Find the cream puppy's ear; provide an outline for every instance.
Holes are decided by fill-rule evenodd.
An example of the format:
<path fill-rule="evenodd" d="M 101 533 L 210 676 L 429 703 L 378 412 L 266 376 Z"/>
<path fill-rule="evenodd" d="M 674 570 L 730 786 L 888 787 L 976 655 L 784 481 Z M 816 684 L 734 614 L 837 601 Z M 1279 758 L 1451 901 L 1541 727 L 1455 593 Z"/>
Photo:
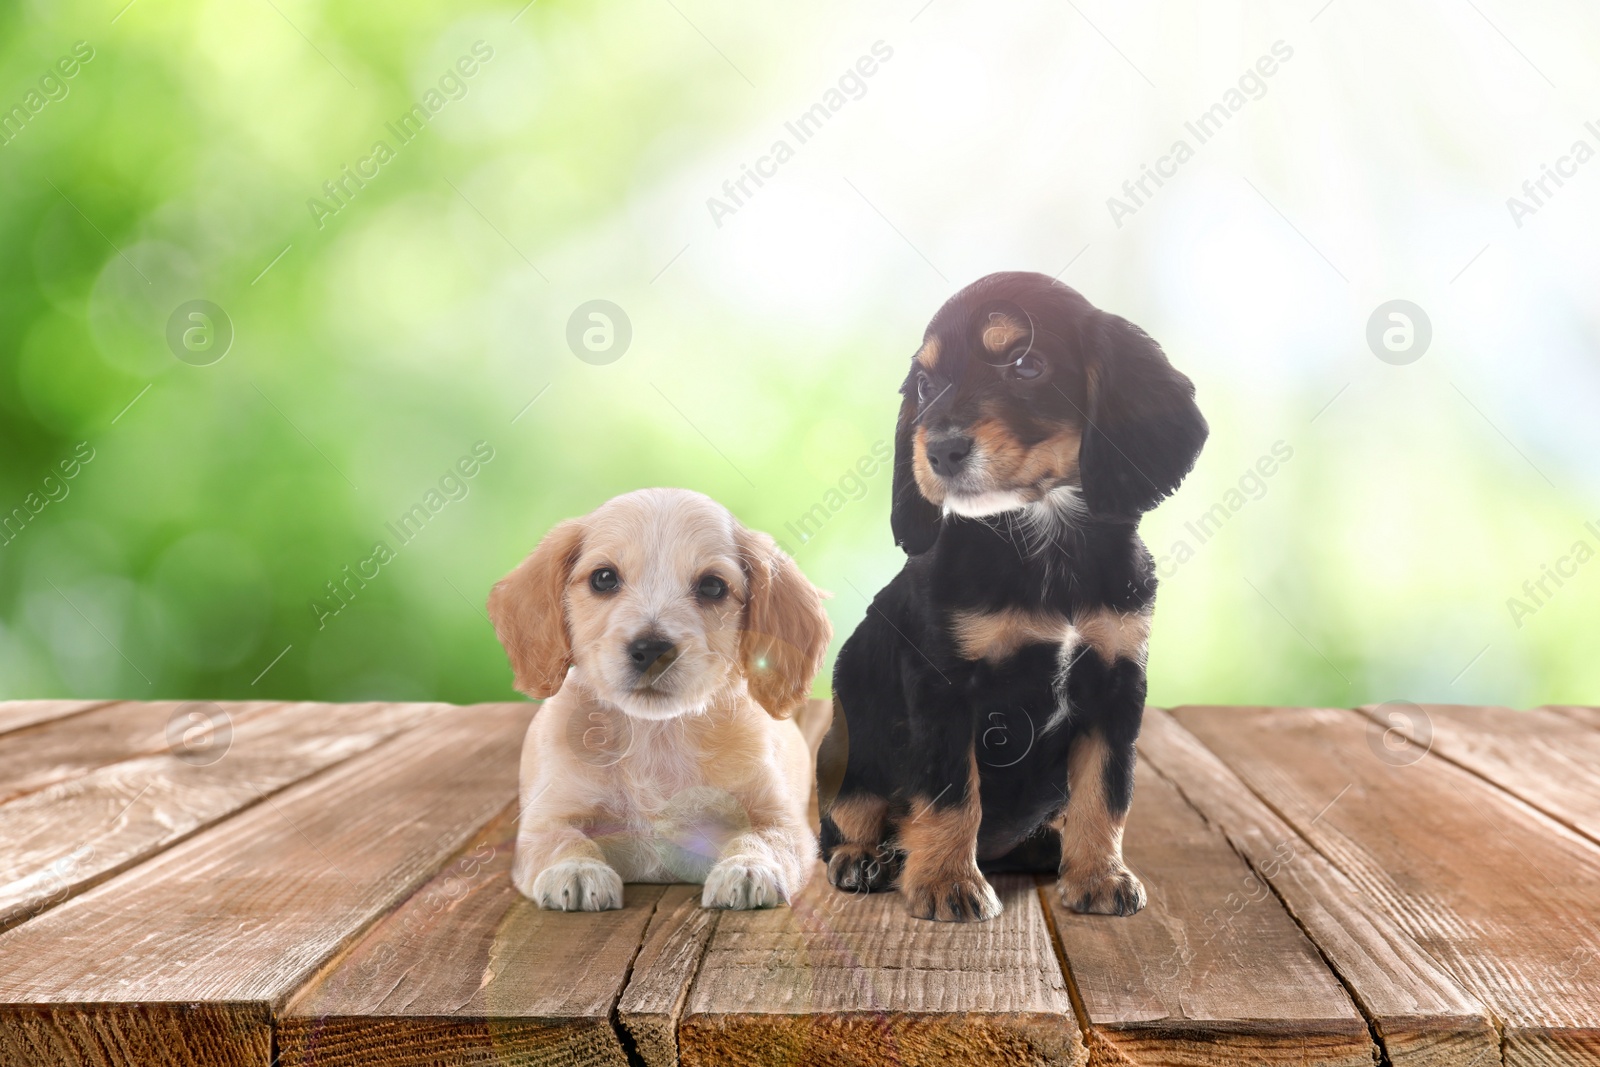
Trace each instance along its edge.
<path fill-rule="evenodd" d="M 775 718 L 788 718 L 807 696 L 812 679 L 820 669 L 832 634 L 832 626 L 822 607 L 822 596 L 769 535 L 740 528 L 736 535 L 742 564 L 749 582 L 740 652 L 751 696 Z"/>
<path fill-rule="evenodd" d="M 516 689 L 536 699 L 551 698 L 561 687 L 573 657 L 565 614 L 563 593 L 582 544 L 583 528 L 579 520 L 568 520 L 554 527 L 524 561 L 493 587 L 488 602 L 488 612 L 513 669 Z"/>

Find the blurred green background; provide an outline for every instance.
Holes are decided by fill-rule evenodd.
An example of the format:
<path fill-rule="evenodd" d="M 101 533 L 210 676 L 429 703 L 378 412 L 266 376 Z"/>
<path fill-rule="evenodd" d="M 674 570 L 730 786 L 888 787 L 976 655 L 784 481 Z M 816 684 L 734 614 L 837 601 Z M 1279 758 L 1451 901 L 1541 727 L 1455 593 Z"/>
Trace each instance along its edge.
<path fill-rule="evenodd" d="M 1152 702 L 1350 703 L 1398 699 L 1519 703 L 1600 700 L 1600 561 L 1600 514 L 1597 262 L 1600 162 L 1581 165 L 1517 224 L 1506 201 L 1582 140 L 1600 148 L 1600 11 L 1575 3 L 1464 5 L 1023 3 L 996 10 L 949 0 L 781 6 L 714 0 L 361 5 L 295 0 L 34 2 L 0 10 L 0 510 L 0 696 L 496 700 L 511 697 L 510 673 L 482 610 L 487 590 L 556 521 L 640 485 L 702 489 L 786 543 L 829 602 L 841 641 L 901 560 L 887 529 L 888 474 L 851 475 L 892 433 L 897 387 L 926 320 L 953 290 L 992 269 L 1042 269 L 1147 328 L 1195 381 L 1214 434 L 1195 474 L 1144 526 L 1165 577 L 1151 651 Z M 1400 297 L 1425 309 L 1432 344 L 1405 366 L 1379 360 L 1365 338 L 1375 308 Z M 592 299 L 621 307 L 632 339 L 610 362 L 579 359 L 567 342 L 569 318 Z M 1243 88 L 1220 131 L 1202 143 L 1186 129 L 1280 43 L 1292 56 Z M 1134 202 L 1123 190 L 1182 138 L 1194 154 Z M 327 592 L 348 568 L 371 575 L 340 605 Z M 404 541 L 390 527 L 419 503 L 428 519 Z M 820 102 L 824 115 L 803 142 L 788 126 Z M 199 299 L 223 313 L 194 321 L 176 311 Z M 1281 461 L 1266 479 L 1245 474 L 1276 448 Z M 1189 526 L 1222 504 L 1203 542 Z"/>

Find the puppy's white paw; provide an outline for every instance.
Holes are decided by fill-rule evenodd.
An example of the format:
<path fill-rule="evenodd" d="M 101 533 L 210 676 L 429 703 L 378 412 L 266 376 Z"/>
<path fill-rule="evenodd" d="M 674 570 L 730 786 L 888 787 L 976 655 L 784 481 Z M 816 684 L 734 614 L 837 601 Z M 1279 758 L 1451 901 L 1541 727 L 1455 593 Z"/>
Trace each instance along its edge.
<path fill-rule="evenodd" d="M 736 859 L 718 862 L 707 875 L 702 895 L 702 907 L 744 910 L 773 907 L 786 902 L 781 876 L 778 871 L 764 864 Z"/>
<path fill-rule="evenodd" d="M 575 860 L 554 864 L 539 873 L 527 895 L 542 908 L 567 911 L 601 911 L 621 908 L 623 904 L 623 883 L 619 874 L 607 864 L 592 860 Z"/>

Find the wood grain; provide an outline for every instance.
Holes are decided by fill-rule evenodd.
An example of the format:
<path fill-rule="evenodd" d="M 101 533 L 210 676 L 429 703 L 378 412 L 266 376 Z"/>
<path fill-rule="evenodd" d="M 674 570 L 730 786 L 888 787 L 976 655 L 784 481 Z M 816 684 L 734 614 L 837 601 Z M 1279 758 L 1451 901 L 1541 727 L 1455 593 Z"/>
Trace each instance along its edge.
<path fill-rule="evenodd" d="M 1147 764 L 1172 783 L 1209 823 L 1218 828 L 1280 899 L 1344 982 L 1379 1036 L 1387 1061 L 1397 1067 L 1443 1067 L 1448 1064 L 1497 1063 L 1499 1037 L 1481 1003 L 1445 972 L 1384 912 L 1373 907 L 1362 891 L 1244 786 L 1222 761 L 1164 711 L 1148 709 L 1138 747 Z M 1149 799 L 1140 794 L 1135 808 Z"/>
<path fill-rule="evenodd" d="M 829 886 L 820 867 L 793 907 L 720 915 L 679 1025 L 679 1053 L 685 1067 L 768 1064 L 829 1065 L 894 1063 L 903 1065 L 1082 1064 L 1087 1055 L 1031 878 L 1010 875 L 995 882 L 1005 911 L 989 923 L 947 924 L 909 918 L 897 893 L 863 896 L 841 893 Z"/>
<path fill-rule="evenodd" d="M 232 749 L 209 768 L 167 754 L 166 721 L 177 705 L 74 703 L 0 719 L 0 767 L 24 792 L 0 807 L 0 927 L 24 898 L 12 885 L 72 859 L 81 836 L 109 866 L 69 885 L 76 895 L 0 935 L 0 1065 L 203 1065 L 332 1064 L 825 1064 L 1104 1064 L 1373 1063 L 1372 1034 L 1395 1067 L 1496 1064 L 1535 1065 L 1600 1062 L 1600 848 L 1584 837 L 1597 813 L 1590 759 L 1600 710 L 1562 707 L 1531 713 L 1428 707 L 1433 752 L 1391 741 L 1356 711 L 1189 708 L 1148 714 L 1126 854 L 1151 891 L 1151 907 L 1132 919 L 1074 916 L 1026 877 L 996 881 L 1008 911 L 988 925 L 937 924 L 908 919 L 897 895 L 839 895 L 819 872 L 794 908 L 741 914 L 700 910 L 698 886 L 629 886 L 621 912 L 570 915 L 537 911 L 509 886 L 517 752 L 532 705 L 455 708 L 247 705 L 236 714 Z M 832 708 L 813 701 L 796 718 L 813 747 Z M 1087 1045 L 1061 968 L 1073 966 Z"/>
<path fill-rule="evenodd" d="M 1569 705 L 1548 705 L 1545 710 L 1549 710 L 1590 726 L 1600 728 L 1600 707 Z"/>
<path fill-rule="evenodd" d="M 1243 782 L 1356 885 L 1373 907 L 1387 914 L 1454 979 L 1488 1008 L 1502 1031 L 1505 1064 L 1592 1064 L 1600 1060 L 1600 852 L 1592 843 L 1473 774 L 1418 749 L 1397 753 L 1371 734 L 1368 717 L 1349 710 L 1250 708 L 1178 708 L 1172 714 L 1228 765 Z"/>
<path fill-rule="evenodd" d="M 369 1064 L 397 1067 L 476 1063 L 627 1064 L 626 1051 L 610 1019 L 630 966 L 665 886 L 628 885 L 622 910 L 568 913 L 540 910 L 516 891 L 510 879 L 516 829 L 515 803 L 471 840 L 440 872 L 300 991 L 282 1014 L 278 1030 L 280 1061 L 287 1067 L 342 1067 Z"/>
<path fill-rule="evenodd" d="M 1417 705 L 1425 717 L 1413 723 L 1414 715 L 1390 714 L 1388 705 L 1368 706 L 1360 709 L 1381 727 L 1397 729 L 1402 736 L 1487 779 L 1595 842 L 1600 843 L 1600 732 L 1574 718 L 1549 709 L 1515 711 L 1507 708 L 1425 704 Z"/>
<path fill-rule="evenodd" d="M 39 723 L 69 717 L 113 702 L 103 700 L 17 700 L 13 701 L 0 701 L 0 734 L 19 729 Z"/>
<path fill-rule="evenodd" d="M 128 1067 L 229 1067 L 271 1063 L 271 1015 L 265 1006 L 222 1003 L 168 1004 L 111 1003 L 79 1008 L 48 1008 L 32 1005 L 0 1005 L 5 1015 L 4 1033 L 0 1035 L 0 1065 L 23 1067 L 63 1064 Z"/>
<path fill-rule="evenodd" d="M 268 1067 L 270 1013 L 343 945 L 407 896 L 515 796 L 518 747 L 534 706 L 513 704 L 442 709 L 410 731 L 217 825 L 0 936 L 0 1063 L 110 1067 L 211 1064 Z"/>
<path fill-rule="evenodd" d="M 305 703 L 260 708 L 247 716 L 235 705 L 221 705 L 238 724 L 227 751 L 214 762 L 197 764 L 167 753 L 123 759 L 0 805 L 0 932 L 32 917 L 276 791 L 381 742 L 418 723 L 429 711 L 429 705 L 403 704 L 330 705 Z"/>
<path fill-rule="evenodd" d="M 1043 891 L 1089 1025 L 1092 1061 L 1123 1064 L 1314 1064 L 1371 1067 L 1375 1052 L 1366 1022 L 1334 975 L 1271 891 L 1234 852 L 1225 838 L 1190 807 L 1170 782 L 1141 764 L 1124 842 L 1125 860 L 1145 883 L 1150 902 L 1142 912 L 1127 918 L 1077 914 L 1064 907 L 1053 883 Z"/>
<path fill-rule="evenodd" d="M 628 984 L 618 1004 L 619 1021 L 625 1027 L 646 1067 L 677 1067 L 679 1060 L 677 1027 L 693 981 L 720 914 L 724 913 L 700 907 L 701 885 L 675 885 L 667 888 L 656 908 L 633 966 Z"/>
<path fill-rule="evenodd" d="M 0 802 L 31 792 L 130 757 L 169 751 L 168 723 L 185 702 L 117 702 L 19 729 L 6 735 L 0 745 Z M 243 702 L 229 705 L 233 728 L 253 716 L 281 706 L 274 702 Z"/>

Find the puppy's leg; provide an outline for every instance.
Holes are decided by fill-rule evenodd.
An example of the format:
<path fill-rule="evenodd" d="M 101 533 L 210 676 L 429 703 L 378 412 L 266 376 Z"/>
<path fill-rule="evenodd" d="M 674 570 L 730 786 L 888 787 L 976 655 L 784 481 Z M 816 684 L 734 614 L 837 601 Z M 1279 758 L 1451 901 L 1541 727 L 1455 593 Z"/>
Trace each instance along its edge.
<path fill-rule="evenodd" d="M 1079 736 L 1072 744 L 1069 759 L 1069 801 L 1055 822 L 1061 836 L 1060 888 L 1063 902 L 1075 911 L 1100 914 L 1131 915 L 1144 907 L 1147 898 L 1141 882 L 1122 862 L 1121 843 L 1129 803 L 1119 781 L 1132 779 L 1121 767 L 1132 761 L 1131 748 L 1116 753 L 1098 732 Z"/>
<path fill-rule="evenodd" d="M 808 810 L 812 786 L 812 758 L 805 739 L 793 723 L 765 721 L 765 732 L 774 744 L 768 759 L 753 769 L 731 795 L 717 791 L 722 800 L 732 800 L 734 811 L 719 802 L 714 820 L 725 833 L 699 833 L 702 841 L 716 840 L 716 861 L 703 878 L 702 907 L 741 909 L 763 908 L 793 901 L 810 878 L 817 855 L 817 840 L 809 825 Z M 753 712 L 766 721 L 765 712 Z"/>
<path fill-rule="evenodd" d="M 513 886 L 541 907 L 559 910 L 604 910 L 623 907 L 622 876 L 607 862 L 599 844 L 585 832 L 594 809 L 589 765 L 571 760 L 570 723 L 589 709 L 572 692 L 564 690 L 548 701 L 534 718 L 522 745 L 519 781 L 519 825 L 512 871 Z"/>
<path fill-rule="evenodd" d="M 849 727 L 842 697 L 836 692 L 833 721 L 820 746 L 817 759 L 817 787 L 821 818 L 821 846 L 830 885 L 849 892 L 872 892 L 892 888 L 900 870 L 900 853 L 889 845 L 889 803 L 884 786 L 874 789 L 868 776 L 873 768 L 860 765 L 864 756 L 880 756 L 870 734 L 856 751 L 856 763 L 850 761 Z"/>
<path fill-rule="evenodd" d="M 516 846 L 513 868 L 513 883 L 519 891 L 543 908 L 568 911 L 597 911 L 621 908 L 623 904 L 623 882 L 621 876 L 606 861 L 600 847 L 579 828 L 569 822 L 524 812 Z"/>
<path fill-rule="evenodd" d="M 815 838 L 805 825 L 774 825 L 741 833 L 728 842 L 722 856 L 707 875 L 702 894 L 702 907 L 744 910 L 770 907 L 792 902 L 808 879 L 816 848 Z"/>
<path fill-rule="evenodd" d="M 978 767 L 969 728 L 960 733 L 962 752 L 940 751 L 956 744 L 951 718 L 930 714 L 929 726 L 944 730 L 944 736 L 912 739 L 921 756 L 918 776 L 922 779 L 912 792 L 910 810 L 899 823 L 898 840 L 905 857 L 899 886 L 911 916 L 946 921 L 982 921 L 998 916 L 1002 909 L 998 897 L 977 866 L 976 853 L 981 814 Z"/>
<path fill-rule="evenodd" d="M 894 763 L 896 725 L 904 725 L 906 716 L 897 672 L 882 671 L 876 651 L 885 638 L 900 639 L 869 615 L 840 651 L 835 667 L 833 719 L 817 753 L 816 782 L 821 818 L 821 847 L 830 884 L 847 892 L 874 892 L 893 888 L 900 873 L 902 855 L 890 842 L 890 800 L 898 788 Z"/>
<path fill-rule="evenodd" d="M 1068 803 L 1054 822 L 1061 835 L 1060 885 L 1063 902 L 1075 911 L 1101 914 L 1130 915 L 1145 907 L 1147 893 L 1139 880 L 1126 866 L 1121 855 L 1123 831 L 1132 796 L 1136 738 L 1142 718 L 1146 686 L 1142 657 L 1127 656 L 1112 648 L 1109 658 L 1093 645 L 1081 651 L 1069 671 L 1068 693 L 1078 734 L 1070 746 L 1068 762 Z"/>
<path fill-rule="evenodd" d="M 831 885 L 848 892 L 873 892 L 892 888 L 900 872 L 902 854 L 887 843 L 889 800 L 865 791 L 847 792 L 851 784 L 847 778 L 840 795 L 822 817 L 824 850 L 827 856 L 827 874 Z"/>

